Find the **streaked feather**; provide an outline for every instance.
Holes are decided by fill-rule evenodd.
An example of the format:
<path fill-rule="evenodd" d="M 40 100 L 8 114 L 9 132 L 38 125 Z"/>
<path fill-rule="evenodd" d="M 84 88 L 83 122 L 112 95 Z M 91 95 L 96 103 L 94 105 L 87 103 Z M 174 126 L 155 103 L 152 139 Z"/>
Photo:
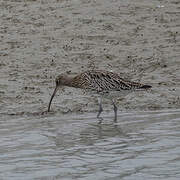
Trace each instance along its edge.
<path fill-rule="evenodd" d="M 135 82 L 127 81 L 122 78 L 116 73 L 105 71 L 100 71 L 90 70 L 92 71 L 88 71 L 84 72 L 73 78 L 74 83 L 74 87 L 76 87 L 76 86 L 83 89 L 89 89 L 94 91 L 101 92 L 106 91 L 104 92 L 111 91 L 119 91 L 132 90 L 136 90 L 147 89 L 151 87 L 152 86 L 146 85 L 144 85 L 140 83 Z"/>

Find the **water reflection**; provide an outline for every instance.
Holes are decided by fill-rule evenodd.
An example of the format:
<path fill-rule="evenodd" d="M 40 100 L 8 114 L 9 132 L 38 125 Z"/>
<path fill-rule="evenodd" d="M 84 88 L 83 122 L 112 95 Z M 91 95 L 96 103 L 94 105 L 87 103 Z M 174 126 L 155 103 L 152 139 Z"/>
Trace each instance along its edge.
<path fill-rule="evenodd" d="M 31 116 L 29 117 L 25 116 L 20 118 L 8 116 L 4 117 L 0 129 L 1 136 L 0 141 L 1 145 L 0 154 L 0 174 L 7 178 L 20 179 L 26 177 L 26 179 L 38 179 L 49 178 L 60 179 L 64 178 L 89 179 L 140 179 L 166 178 L 173 177 L 178 178 L 180 170 L 179 162 L 180 142 L 180 111 L 157 111 L 155 112 L 146 112 L 122 113 L 118 118 L 119 120 L 117 124 L 112 123 L 111 115 L 105 118 L 102 124 L 98 124 L 96 118 L 91 114 L 87 116 L 61 116 L 58 114 L 36 117 Z"/>

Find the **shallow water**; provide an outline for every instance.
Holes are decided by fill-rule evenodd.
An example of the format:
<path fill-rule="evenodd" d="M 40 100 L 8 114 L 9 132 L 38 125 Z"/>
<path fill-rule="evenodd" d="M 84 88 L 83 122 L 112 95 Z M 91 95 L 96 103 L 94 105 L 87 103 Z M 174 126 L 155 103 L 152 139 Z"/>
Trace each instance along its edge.
<path fill-rule="evenodd" d="M 134 180 L 149 179 L 180 179 L 180 111 L 176 110 L 170 111 L 158 111 L 122 113 L 118 115 L 118 123 L 113 125 L 112 114 L 105 116 L 103 123 L 99 126 L 94 114 L 87 114 L 74 116 L 55 114 L 48 114 L 40 116 L 36 116 L 30 115 L 21 117 L 9 115 L 3 117 L 1 121 L 0 132 L 0 179 L 11 179 L 15 180 L 26 179 L 93 179 L 130 179 Z"/>

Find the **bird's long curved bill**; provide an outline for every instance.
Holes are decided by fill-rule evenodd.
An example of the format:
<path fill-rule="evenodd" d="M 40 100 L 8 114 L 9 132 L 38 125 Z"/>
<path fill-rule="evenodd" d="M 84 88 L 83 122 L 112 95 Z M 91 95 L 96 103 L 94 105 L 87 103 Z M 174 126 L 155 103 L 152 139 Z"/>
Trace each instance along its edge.
<path fill-rule="evenodd" d="M 48 108 L 48 113 L 50 110 L 51 103 L 58 89 L 58 86 L 56 86 L 54 91 L 51 97 Z"/>

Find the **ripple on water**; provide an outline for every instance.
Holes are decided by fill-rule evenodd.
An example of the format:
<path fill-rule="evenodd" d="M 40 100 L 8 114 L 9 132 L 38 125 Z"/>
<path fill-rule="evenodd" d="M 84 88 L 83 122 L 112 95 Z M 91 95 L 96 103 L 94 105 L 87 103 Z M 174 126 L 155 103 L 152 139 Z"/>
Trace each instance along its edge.
<path fill-rule="evenodd" d="M 167 111 L 157 112 L 147 112 L 131 114 L 125 113 L 118 117 L 119 119 L 118 124 L 113 125 L 111 117 L 106 117 L 101 125 L 97 125 L 97 119 L 93 118 L 94 114 L 87 117 L 81 116 L 74 117 L 64 116 L 60 116 L 57 114 L 53 117 L 52 115 L 40 116 L 25 116 L 13 119 L 8 115 L 1 123 L 0 131 L 1 135 L 0 141 L 1 145 L 0 154 L 0 175 L 6 179 L 22 179 L 26 176 L 26 179 L 41 178 L 58 178 L 97 179 L 121 179 L 151 179 L 155 178 L 157 179 L 180 178 L 180 167 L 179 162 L 180 158 L 180 112 L 176 111 L 165 112 Z"/>

